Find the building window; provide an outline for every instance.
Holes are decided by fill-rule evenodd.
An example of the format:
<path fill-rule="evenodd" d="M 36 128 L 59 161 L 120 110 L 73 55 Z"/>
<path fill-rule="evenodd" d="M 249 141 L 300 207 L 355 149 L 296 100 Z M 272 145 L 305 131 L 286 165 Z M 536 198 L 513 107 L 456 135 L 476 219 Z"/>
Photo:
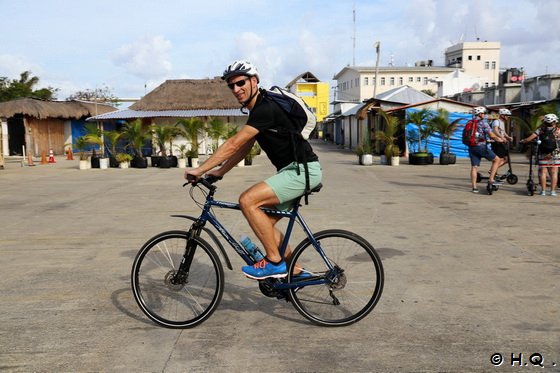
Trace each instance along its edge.
<path fill-rule="evenodd" d="M 421 81 L 421 77 L 417 77 L 416 80 L 417 83 L 420 83 Z"/>
<path fill-rule="evenodd" d="M 495 70 L 496 68 L 496 61 L 492 61 L 491 65 L 491 69 Z"/>
<path fill-rule="evenodd" d="M 408 80 L 409 83 L 413 83 L 414 82 L 414 78 L 413 77 L 409 77 Z"/>
<path fill-rule="evenodd" d="M 364 77 L 364 85 L 367 86 L 368 84 L 368 79 L 369 81 L 368 77 Z"/>
<path fill-rule="evenodd" d="M 490 68 L 490 64 L 489 61 L 485 61 L 484 67 L 485 69 L 489 69 Z"/>
<path fill-rule="evenodd" d="M 355 81 L 355 86 L 358 87 L 359 87 L 359 78 L 356 78 Z"/>
<path fill-rule="evenodd" d="M 376 79 L 374 76 L 372 79 L 372 85 L 375 85 L 376 83 Z"/>
<path fill-rule="evenodd" d="M 380 81 L 380 85 L 384 86 L 385 84 L 385 77 L 382 77 Z"/>
<path fill-rule="evenodd" d="M 472 57 L 474 56 L 470 55 L 468 57 L 469 62 L 470 61 L 472 61 Z"/>
<path fill-rule="evenodd" d="M 399 77 L 399 85 L 403 85 L 404 83 L 404 78 L 403 77 Z"/>
<path fill-rule="evenodd" d="M 481 60 L 481 56 L 479 54 L 477 57 L 477 61 L 480 61 Z"/>
<path fill-rule="evenodd" d="M 392 77 L 390 79 L 390 84 L 391 86 L 395 85 L 395 79 L 396 78 Z"/>
<path fill-rule="evenodd" d="M 424 77 L 423 81 L 423 85 L 428 85 L 428 77 Z"/>

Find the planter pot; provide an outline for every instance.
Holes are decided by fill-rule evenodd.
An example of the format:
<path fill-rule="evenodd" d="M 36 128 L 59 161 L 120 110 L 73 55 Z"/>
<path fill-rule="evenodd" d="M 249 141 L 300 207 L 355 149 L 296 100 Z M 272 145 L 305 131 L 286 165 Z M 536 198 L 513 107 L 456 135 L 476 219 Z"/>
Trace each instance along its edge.
<path fill-rule="evenodd" d="M 129 162 L 120 162 L 119 164 L 119 168 L 124 169 L 128 169 L 129 167 Z"/>
<path fill-rule="evenodd" d="M 399 166 L 400 162 L 400 157 L 398 156 L 394 156 L 392 157 L 391 158 L 391 166 Z"/>
<path fill-rule="evenodd" d="M 440 153 L 439 159 L 439 163 L 440 165 L 444 165 L 455 164 L 456 162 L 456 154 L 452 153 Z"/>
<path fill-rule="evenodd" d="M 173 168 L 178 166 L 178 158 L 175 156 L 168 156 L 168 157 L 170 161 L 170 167 L 172 167 Z"/>
<path fill-rule="evenodd" d="M 91 168 L 100 168 L 100 158 L 98 157 L 92 157 L 91 160 Z"/>
<path fill-rule="evenodd" d="M 151 156 L 151 166 L 154 167 L 159 167 L 160 161 L 162 157 L 160 156 Z"/>
<path fill-rule="evenodd" d="M 131 163 L 131 167 L 136 168 L 147 168 L 148 162 L 146 158 L 142 157 L 134 157 Z"/>
<path fill-rule="evenodd" d="M 171 166 L 171 161 L 170 157 L 159 157 L 159 165 L 158 163 L 159 168 L 170 168 Z"/>
<path fill-rule="evenodd" d="M 428 153 L 423 152 L 419 153 L 410 153 L 409 156 L 409 164 L 414 165 L 426 165 L 433 164 L 434 160 L 433 153 Z"/>
<path fill-rule="evenodd" d="M 251 166 L 252 164 L 252 159 L 250 158 L 245 158 L 244 161 L 244 165 L 247 166 Z"/>
<path fill-rule="evenodd" d="M 88 169 L 90 168 L 90 164 L 89 160 L 80 160 L 79 163 L 79 169 L 82 170 Z"/>
<path fill-rule="evenodd" d="M 179 158 L 178 161 L 178 167 L 181 168 L 186 168 L 187 164 L 187 159 L 183 158 Z"/>
<path fill-rule="evenodd" d="M 99 168 L 102 169 L 108 169 L 109 167 L 109 158 L 100 158 L 99 161 Z"/>
<path fill-rule="evenodd" d="M 119 162 L 115 159 L 117 158 L 111 157 L 109 159 L 109 163 L 110 167 L 114 168 L 118 168 L 119 166 Z"/>
<path fill-rule="evenodd" d="M 195 168 L 199 166 L 199 158 L 191 158 L 190 161 L 191 167 Z"/>
<path fill-rule="evenodd" d="M 373 164 L 373 155 L 371 154 L 363 154 L 361 157 L 361 164 L 363 164 L 365 166 L 369 166 Z"/>

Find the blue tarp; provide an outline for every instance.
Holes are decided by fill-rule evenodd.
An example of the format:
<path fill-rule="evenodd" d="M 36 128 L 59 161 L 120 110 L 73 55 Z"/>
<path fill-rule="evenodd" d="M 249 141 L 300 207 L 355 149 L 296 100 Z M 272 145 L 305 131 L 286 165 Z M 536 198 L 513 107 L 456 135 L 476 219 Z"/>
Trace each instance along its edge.
<path fill-rule="evenodd" d="M 450 112 L 448 119 L 450 123 L 457 119 L 460 119 L 458 128 L 455 130 L 450 139 L 450 152 L 455 153 L 457 158 L 468 158 L 468 149 L 462 142 L 462 133 L 464 126 L 472 117 L 472 115 L 467 113 L 462 113 Z M 413 140 L 418 138 L 418 128 L 415 124 L 407 123 L 406 126 L 406 131 L 407 143 L 409 147 L 409 152 L 413 152 L 418 151 L 418 142 Z M 434 134 L 428 138 L 428 151 L 434 154 L 435 157 L 439 157 L 441 151 L 442 141 L 442 137 L 438 134 Z M 408 119 L 408 113 L 419 111 L 418 109 L 411 108 L 406 109 L 407 117 Z M 431 111 L 435 116 L 439 113 L 436 111 Z"/>

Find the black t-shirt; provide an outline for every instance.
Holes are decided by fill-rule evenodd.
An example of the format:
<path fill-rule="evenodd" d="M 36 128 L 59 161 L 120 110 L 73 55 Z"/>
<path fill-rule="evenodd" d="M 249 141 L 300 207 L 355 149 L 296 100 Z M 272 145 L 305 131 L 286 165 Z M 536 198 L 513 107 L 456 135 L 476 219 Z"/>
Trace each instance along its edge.
<path fill-rule="evenodd" d="M 279 128 L 293 128 L 290 120 L 278 105 L 269 99 L 265 99 L 260 92 L 254 107 L 250 112 L 247 125 L 256 128 L 259 132 L 256 137 L 258 143 L 275 167 L 279 170 L 296 161 L 302 162 L 304 158 L 302 152 L 305 152 L 305 158 L 307 162 L 317 161 L 318 157 L 313 151 L 309 142 L 301 139 L 295 139 L 296 149 L 297 154 L 294 153 L 289 133 L 276 130 Z M 304 146 L 298 146 L 301 142 Z"/>

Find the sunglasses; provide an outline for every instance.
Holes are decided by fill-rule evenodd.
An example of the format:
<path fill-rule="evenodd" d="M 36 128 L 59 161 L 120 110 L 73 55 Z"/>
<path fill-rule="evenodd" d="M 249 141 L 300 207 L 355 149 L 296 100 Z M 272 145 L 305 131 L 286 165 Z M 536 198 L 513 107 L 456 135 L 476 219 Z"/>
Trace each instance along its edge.
<path fill-rule="evenodd" d="M 233 90 L 235 86 L 239 87 L 243 87 L 245 85 L 246 81 L 250 79 L 250 77 L 247 77 L 247 78 L 237 81 L 233 83 L 228 83 L 227 85 L 230 90 Z"/>

